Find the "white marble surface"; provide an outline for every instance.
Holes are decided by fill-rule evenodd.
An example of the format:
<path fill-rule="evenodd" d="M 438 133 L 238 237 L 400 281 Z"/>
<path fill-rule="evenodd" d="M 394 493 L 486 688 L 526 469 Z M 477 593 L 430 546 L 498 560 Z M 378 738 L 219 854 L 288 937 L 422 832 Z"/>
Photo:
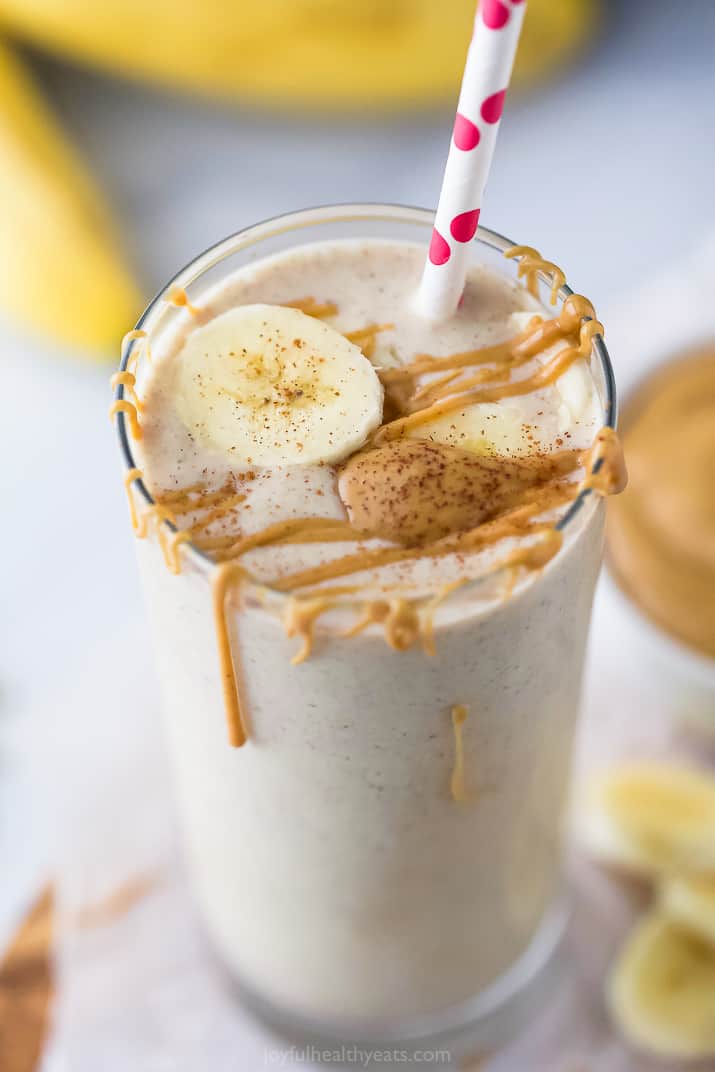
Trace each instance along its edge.
<path fill-rule="evenodd" d="M 574 286 L 592 296 L 604 318 L 665 261 L 681 259 L 715 223 L 711 181 L 715 170 L 715 140 L 711 136 L 715 97 L 715 4 L 710 0 L 625 0 L 613 8 L 609 33 L 561 82 L 509 105 L 483 215 L 486 224 L 535 245 L 565 267 Z M 3 407 L 0 425 L 0 500 L 3 504 L 0 639 L 0 946 L 45 869 L 51 848 L 43 832 L 41 787 L 33 786 L 23 743 L 27 726 L 41 727 L 55 718 L 54 698 L 79 683 L 74 695 L 102 716 L 102 698 L 81 687 L 91 652 L 100 639 L 120 634 L 142 612 L 112 430 L 106 417 L 107 371 L 69 362 L 6 326 L 3 331 Z M 198 250 L 255 219 L 309 204 L 350 199 L 434 203 L 452 116 L 344 123 L 259 117 L 148 92 L 48 63 L 39 68 L 57 106 L 111 193 L 125 227 L 127 245 L 151 290 Z M 631 355 L 613 346 L 615 364 L 627 373 Z"/>

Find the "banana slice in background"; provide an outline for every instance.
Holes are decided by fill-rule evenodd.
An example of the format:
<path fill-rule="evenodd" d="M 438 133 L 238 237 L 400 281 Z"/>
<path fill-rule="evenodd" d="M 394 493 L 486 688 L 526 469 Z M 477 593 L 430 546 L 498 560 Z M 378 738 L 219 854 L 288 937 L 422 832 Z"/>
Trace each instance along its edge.
<path fill-rule="evenodd" d="M 659 889 L 658 898 L 661 911 L 675 921 L 687 927 L 715 946 L 715 874 L 708 876 L 673 876 L 665 880 Z"/>
<path fill-rule="evenodd" d="M 686 1059 L 715 1056 L 715 946 L 656 910 L 642 918 L 626 941 L 611 975 L 608 988 L 608 1000 L 611 1011 L 622 1032 L 633 1044 L 665 1057 Z"/>
<path fill-rule="evenodd" d="M 233 465 L 277 466 L 339 462 L 362 445 L 382 421 L 383 389 L 375 369 L 359 348 L 328 325 L 294 308 L 255 303 L 231 309 L 189 334 L 177 363 L 177 411 L 188 430 L 209 448 L 225 453 Z"/>
<path fill-rule="evenodd" d="M 715 870 L 715 778 L 693 768 L 665 763 L 641 762 L 621 766 L 595 778 L 576 805 L 572 826 L 577 839 L 594 856 L 646 876 L 670 875 L 680 872 L 703 873 Z"/>
<path fill-rule="evenodd" d="M 77 347 L 83 357 L 115 351 L 124 332 L 135 320 L 144 302 L 117 251 L 116 235 L 100 196 L 21 63 L 0 44 L 0 161 L 0 309 L 7 315 L 66 346 Z"/>

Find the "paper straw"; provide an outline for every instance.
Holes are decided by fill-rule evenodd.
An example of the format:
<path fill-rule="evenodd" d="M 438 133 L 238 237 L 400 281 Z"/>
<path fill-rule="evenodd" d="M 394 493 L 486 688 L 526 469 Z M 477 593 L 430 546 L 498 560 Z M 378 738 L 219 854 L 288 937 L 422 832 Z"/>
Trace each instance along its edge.
<path fill-rule="evenodd" d="M 454 312 L 463 293 L 468 259 L 468 245 L 476 234 L 484 192 L 526 7 L 526 0 L 481 0 L 475 18 L 473 36 L 469 47 L 452 137 L 427 260 L 416 301 L 417 312 L 432 319 L 446 318 Z"/>

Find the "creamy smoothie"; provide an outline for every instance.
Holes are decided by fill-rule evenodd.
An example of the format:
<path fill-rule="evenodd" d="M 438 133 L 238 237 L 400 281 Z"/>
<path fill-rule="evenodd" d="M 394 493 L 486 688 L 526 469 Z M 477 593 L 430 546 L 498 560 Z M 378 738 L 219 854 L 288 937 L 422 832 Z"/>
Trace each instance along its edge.
<path fill-rule="evenodd" d="M 531 249 L 514 250 L 523 283 L 475 264 L 457 313 L 447 323 L 427 323 L 411 307 L 425 253 L 417 244 L 376 239 L 304 244 L 248 265 L 194 296 L 173 290 L 166 298 L 180 307 L 167 327 L 135 335 L 119 404 L 135 463 L 126 476 L 146 587 L 195 888 L 208 933 L 224 962 L 243 985 L 276 1008 L 323 1023 L 386 1024 L 440 1011 L 478 995 L 555 932 L 560 879 L 558 837 L 593 589 L 600 561 L 603 520 L 601 493 L 617 490 L 624 476 L 589 364 L 597 323 L 591 304 L 576 295 L 547 309 L 537 299 L 538 272 L 554 278 L 554 301 L 563 276 Z M 561 529 L 560 523 L 586 486 L 593 490 Z"/>

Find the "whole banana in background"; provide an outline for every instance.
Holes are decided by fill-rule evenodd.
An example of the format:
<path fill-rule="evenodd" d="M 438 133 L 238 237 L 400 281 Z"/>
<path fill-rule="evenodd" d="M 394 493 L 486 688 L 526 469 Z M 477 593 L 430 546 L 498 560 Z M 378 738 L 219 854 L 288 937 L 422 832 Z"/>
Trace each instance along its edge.
<path fill-rule="evenodd" d="M 0 0 L 0 28 L 77 60 L 127 76 L 145 79 L 193 92 L 271 104 L 328 108 L 421 105 L 452 99 L 458 88 L 475 8 L 475 0 L 197 0 L 55 0 Z M 516 71 L 516 82 L 549 72 L 590 37 L 597 21 L 598 0 L 530 0 Z"/>
<path fill-rule="evenodd" d="M 135 320 L 143 305 L 138 289 L 119 256 L 116 235 L 100 196 L 23 66 L 8 49 L 0 44 L 0 297 L 0 309 L 7 316 L 83 356 L 115 348 L 128 324 Z"/>

